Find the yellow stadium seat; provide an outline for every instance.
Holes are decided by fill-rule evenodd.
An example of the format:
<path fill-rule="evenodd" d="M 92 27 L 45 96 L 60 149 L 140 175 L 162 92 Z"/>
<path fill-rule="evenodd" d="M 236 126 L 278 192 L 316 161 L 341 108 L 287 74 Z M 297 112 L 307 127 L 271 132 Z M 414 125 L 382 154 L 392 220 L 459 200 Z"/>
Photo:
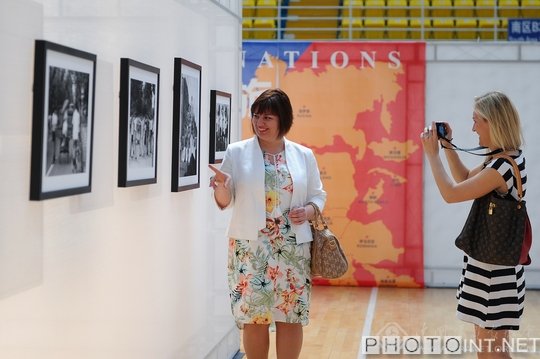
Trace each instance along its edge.
<path fill-rule="evenodd" d="M 406 39 L 408 36 L 408 22 L 407 18 L 389 18 L 387 21 L 388 31 L 387 29 L 388 39 Z"/>
<path fill-rule="evenodd" d="M 385 20 L 382 18 L 366 18 L 364 21 L 364 33 L 365 38 L 370 39 L 380 39 L 384 38 L 385 28 Z"/>
<path fill-rule="evenodd" d="M 242 14 L 243 18 L 249 17 L 250 18 L 255 16 L 255 8 L 254 8 L 256 4 L 255 0 L 243 0 L 242 3 Z"/>
<path fill-rule="evenodd" d="M 253 39 L 272 39 L 276 38 L 276 28 L 274 20 L 256 18 L 253 22 Z"/>
<path fill-rule="evenodd" d="M 514 18 L 520 17 L 519 16 L 519 11 L 520 5 L 518 0 L 499 0 L 499 17 Z"/>
<path fill-rule="evenodd" d="M 476 13 L 478 17 L 496 17 L 496 0 L 476 0 Z"/>
<path fill-rule="evenodd" d="M 243 39 L 253 39 L 252 34 L 253 20 L 249 19 L 243 19 L 242 22 L 242 35 Z"/>
<path fill-rule="evenodd" d="M 477 39 L 478 35 L 477 29 L 478 23 L 475 18 L 456 18 L 455 30 L 457 39 L 470 40 Z"/>
<path fill-rule="evenodd" d="M 432 39 L 452 39 L 454 34 L 454 20 L 450 18 L 434 18 L 433 20 Z"/>
<path fill-rule="evenodd" d="M 429 0 L 409 0 L 409 16 L 412 18 L 418 18 L 422 16 L 422 7 L 424 10 L 423 16 L 428 17 L 429 4 Z"/>
<path fill-rule="evenodd" d="M 429 36 L 431 29 L 431 21 L 428 19 L 424 18 L 423 20 L 418 18 L 413 18 L 409 20 L 410 30 L 410 38 L 413 39 L 421 39 L 422 37 L 422 29 L 424 32 L 424 37 L 422 38 L 426 39 L 430 37 Z M 423 30 L 422 28 L 423 25 Z"/>
<path fill-rule="evenodd" d="M 305 18 L 293 19 L 289 19 L 287 22 L 287 27 L 285 33 L 286 37 L 292 39 L 336 39 L 338 32 L 338 20 L 312 19 L 304 17 Z"/>
<path fill-rule="evenodd" d="M 458 18 L 461 17 L 474 17 L 474 0 L 454 0 L 454 16 Z"/>
<path fill-rule="evenodd" d="M 387 16 L 390 17 L 394 17 L 403 18 L 407 16 L 407 0 L 387 0 Z"/>
<path fill-rule="evenodd" d="M 348 16 L 357 17 L 361 17 L 362 15 L 362 9 L 364 5 L 364 4 L 363 0 L 344 0 L 343 3 L 342 17 L 350 17 Z"/>
<path fill-rule="evenodd" d="M 521 0 L 521 11 L 522 17 L 529 18 L 540 18 L 540 4 L 538 0 Z"/>
<path fill-rule="evenodd" d="M 362 19 L 357 19 L 343 18 L 341 24 L 339 37 L 342 39 L 357 39 L 361 38 L 362 24 Z"/>
<path fill-rule="evenodd" d="M 309 0 L 297 0 L 288 2 L 287 14 L 288 18 L 286 22 L 286 29 L 284 34 L 284 38 L 293 39 L 336 39 L 339 34 L 339 23 L 340 11 L 339 7 L 340 1 L 336 0 L 315 1 Z"/>
<path fill-rule="evenodd" d="M 501 19 L 500 24 L 500 26 L 498 34 L 498 39 L 501 40 L 507 40 L 508 38 L 508 19 L 504 18 L 506 19 Z"/>
<path fill-rule="evenodd" d="M 365 0 L 364 7 L 364 15 L 366 18 L 373 17 L 384 17 L 385 15 L 385 0 Z"/>
<path fill-rule="evenodd" d="M 277 16 L 277 0 L 257 0 L 257 3 L 256 16 L 262 18 L 276 18 Z"/>
<path fill-rule="evenodd" d="M 450 17 L 453 15 L 452 12 L 453 8 L 452 7 L 452 0 L 431 0 L 430 15 L 432 17 Z"/>
<path fill-rule="evenodd" d="M 479 35 L 480 39 L 485 40 L 494 40 L 498 38 L 499 23 L 499 19 L 486 18 L 482 18 L 484 19 L 479 19 Z"/>

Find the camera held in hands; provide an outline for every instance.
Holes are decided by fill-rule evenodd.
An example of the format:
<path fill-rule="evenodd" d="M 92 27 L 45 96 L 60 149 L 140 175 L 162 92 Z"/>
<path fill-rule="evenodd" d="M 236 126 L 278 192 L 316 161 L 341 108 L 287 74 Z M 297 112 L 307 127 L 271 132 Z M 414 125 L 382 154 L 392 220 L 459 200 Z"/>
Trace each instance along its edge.
<path fill-rule="evenodd" d="M 444 123 L 442 122 L 437 122 L 435 123 L 437 132 L 437 137 L 440 139 L 446 139 L 447 133 L 446 127 Z"/>

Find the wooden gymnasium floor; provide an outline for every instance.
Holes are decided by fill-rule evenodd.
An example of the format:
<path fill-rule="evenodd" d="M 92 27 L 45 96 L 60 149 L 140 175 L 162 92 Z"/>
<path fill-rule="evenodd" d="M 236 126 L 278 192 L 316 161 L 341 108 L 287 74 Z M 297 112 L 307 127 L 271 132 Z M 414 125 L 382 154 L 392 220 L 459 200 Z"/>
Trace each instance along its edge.
<path fill-rule="evenodd" d="M 429 355 L 425 354 L 407 355 L 366 355 L 360 353 L 361 336 L 421 336 L 461 336 L 466 343 L 474 339 L 473 325 L 458 320 L 455 316 L 456 304 L 455 289 L 428 288 L 424 289 L 392 288 L 338 287 L 316 286 L 313 290 L 311 307 L 310 324 L 304 328 L 304 343 L 300 359 L 328 359 L 396 358 L 476 358 L 476 354 L 466 353 L 459 355 Z M 517 348 L 520 340 L 521 349 L 529 352 L 512 353 L 512 358 L 540 358 L 540 290 L 527 290 L 525 301 L 525 309 L 520 331 L 510 333 Z M 275 358 L 275 335 L 271 332 L 270 358 Z M 531 353 L 534 349 L 536 343 L 536 353 Z"/>

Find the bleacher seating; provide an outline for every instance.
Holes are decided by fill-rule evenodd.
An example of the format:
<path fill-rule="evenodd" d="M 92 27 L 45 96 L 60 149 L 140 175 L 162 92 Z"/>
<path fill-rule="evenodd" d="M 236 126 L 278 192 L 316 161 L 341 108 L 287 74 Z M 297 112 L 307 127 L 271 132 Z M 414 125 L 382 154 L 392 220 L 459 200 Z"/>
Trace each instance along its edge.
<path fill-rule="evenodd" d="M 496 0 L 475 0 L 476 2 L 476 14 L 478 17 L 482 17 L 491 18 L 496 16 Z"/>
<path fill-rule="evenodd" d="M 408 19 L 404 17 L 405 18 L 389 18 L 387 21 L 387 25 L 388 29 L 387 38 L 392 39 L 408 39 Z"/>
<path fill-rule="evenodd" d="M 324 39 L 422 39 L 445 40 L 475 40 L 482 41 L 505 40 L 507 35 L 508 19 L 519 18 L 540 18 L 540 0 L 315 0 L 243 0 L 243 38 L 248 39 L 307 39 L 311 40 Z M 281 10 L 278 14 L 278 4 Z"/>
<path fill-rule="evenodd" d="M 385 0 L 365 0 L 364 3 L 364 17 L 368 18 L 379 17 L 384 17 L 385 15 L 385 7 L 386 5 Z"/>
<path fill-rule="evenodd" d="M 422 17 L 422 16 L 427 17 L 428 15 L 429 1 L 427 0 L 409 0 L 409 15 L 411 18 L 415 18 Z"/>
<path fill-rule="evenodd" d="M 433 25 L 431 39 L 452 39 L 454 35 L 454 20 L 451 18 L 433 18 L 432 23 Z"/>
<path fill-rule="evenodd" d="M 406 18 L 407 16 L 407 7 L 408 5 L 407 0 L 387 0 L 387 15 L 388 17 L 399 18 Z"/>
<path fill-rule="evenodd" d="M 475 8 L 474 1 L 475 0 L 454 0 L 454 15 L 456 18 L 465 17 L 474 17 Z"/>
<path fill-rule="evenodd" d="M 363 16 L 362 11 L 364 4 L 363 0 L 344 0 L 343 2 L 342 17 L 345 18 L 350 16 L 351 17 L 361 17 Z"/>
<path fill-rule="evenodd" d="M 507 18 L 503 18 L 500 22 L 500 27 L 498 33 L 498 39 L 501 40 L 506 40 L 507 38 L 508 20 Z"/>
<path fill-rule="evenodd" d="M 252 29 L 253 25 L 253 18 L 255 14 L 255 7 L 256 3 L 255 0 L 243 0 L 242 5 L 243 5 L 242 12 L 243 17 L 242 20 L 242 35 L 243 39 L 250 39 L 254 37 L 252 35 L 253 33 Z"/>
<path fill-rule="evenodd" d="M 253 37 L 255 39 L 276 39 L 276 28 L 275 21 L 270 19 L 260 18 L 255 18 L 253 22 L 253 30 L 254 28 Z"/>
<path fill-rule="evenodd" d="M 422 39 L 422 31 L 424 34 L 424 39 L 427 39 L 430 33 L 431 29 L 431 21 L 427 18 L 411 18 L 409 22 L 410 30 L 410 39 Z"/>
<path fill-rule="evenodd" d="M 253 24 L 253 20 L 244 18 L 242 21 L 242 33 L 243 39 L 250 39 L 254 38 L 252 36 L 253 30 L 252 32 Z"/>
<path fill-rule="evenodd" d="M 244 19 L 249 18 L 251 18 L 255 16 L 255 11 L 256 1 L 254 0 L 243 0 L 242 3 L 243 6 L 242 11 L 242 15 Z"/>
<path fill-rule="evenodd" d="M 521 13 L 522 17 L 527 18 L 540 18 L 540 4 L 538 0 L 521 0 Z"/>
<path fill-rule="evenodd" d="M 519 0 L 499 0 L 499 12 L 498 16 L 500 17 L 507 18 L 515 18 L 519 17 Z"/>
<path fill-rule="evenodd" d="M 473 40 L 478 38 L 478 32 L 477 30 L 478 26 L 478 22 L 476 18 L 456 18 L 455 31 L 456 39 L 463 40 Z"/>
<path fill-rule="evenodd" d="M 343 18 L 341 23 L 340 32 L 339 38 L 344 39 L 360 39 L 362 34 L 363 21 L 357 18 Z"/>
<path fill-rule="evenodd" d="M 452 0 L 431 0 L 431 4 L 429 8 L 430 9 L 429 14 L 435 21 L 435 18 L 442 17 L 450 17 L 453 15 L 453 11 Z"/>
<path fill-rule="evenodd" d="M 285 30 L 284 37 L 288 39 L 336 39 L 338 31 L 339 11 L 340 0 L 319 0 L 315 3 L 308 0 L 298 0 L 289 3 L 287 25 Z"/>
<path fill-rule="evenodd" d="M 386 24 L 384 18 L 365 18 L 364 21 L 364 38 L 369 39 L 380 39 L 384 38 L 385 34 L 385 26 Z"/>
<path fill-rule="evenodd" d="M 479 38 L 482 40 L 492 40 L 498 38 L 497 34 L 497 30 L 500 26 L 500 20 L 491 18 L 479 18 Z"/>
<path fill-rule="evenodd" d="M 260 18 L 260 17 L 267 18 L 276 18 L 277 14 L 277 9 L 278 1 L 276 0 L 257 0 L 256 16 Z"/>

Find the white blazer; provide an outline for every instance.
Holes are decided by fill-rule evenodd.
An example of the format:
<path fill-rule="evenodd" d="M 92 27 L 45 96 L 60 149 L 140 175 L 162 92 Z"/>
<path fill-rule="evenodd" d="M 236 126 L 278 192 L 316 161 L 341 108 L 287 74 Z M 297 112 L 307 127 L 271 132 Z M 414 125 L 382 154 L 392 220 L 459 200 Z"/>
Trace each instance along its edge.
<path fill-rule="evenodd" d="M 259 231 L 266 227 L 266 211 L 264 177 L 265 171 L 263 154 L 256 136 L 249 139 L 230 144 L 227 149 L 220 169 L 231 176 L 230 186 L 232 193 L 232 200 L 228 207 L 232 207 L 232 215 L 227 232 L 228 237 L 236 239 L 257 240 Z M 305 206 L 307 202 L 311 201 L 318 205 L 322 212 L 326 201 L 326 193 L 323 189 L 319 171 L 315 157 L 311 149 L 285 139 L 285 158 L 293 183 L 293 190 L 290 208 L 301 206 Z M 300 225 L 291 224 L 292 231 L 296 234 L 297 244 L 313 241 L 308 221 Z"/>

